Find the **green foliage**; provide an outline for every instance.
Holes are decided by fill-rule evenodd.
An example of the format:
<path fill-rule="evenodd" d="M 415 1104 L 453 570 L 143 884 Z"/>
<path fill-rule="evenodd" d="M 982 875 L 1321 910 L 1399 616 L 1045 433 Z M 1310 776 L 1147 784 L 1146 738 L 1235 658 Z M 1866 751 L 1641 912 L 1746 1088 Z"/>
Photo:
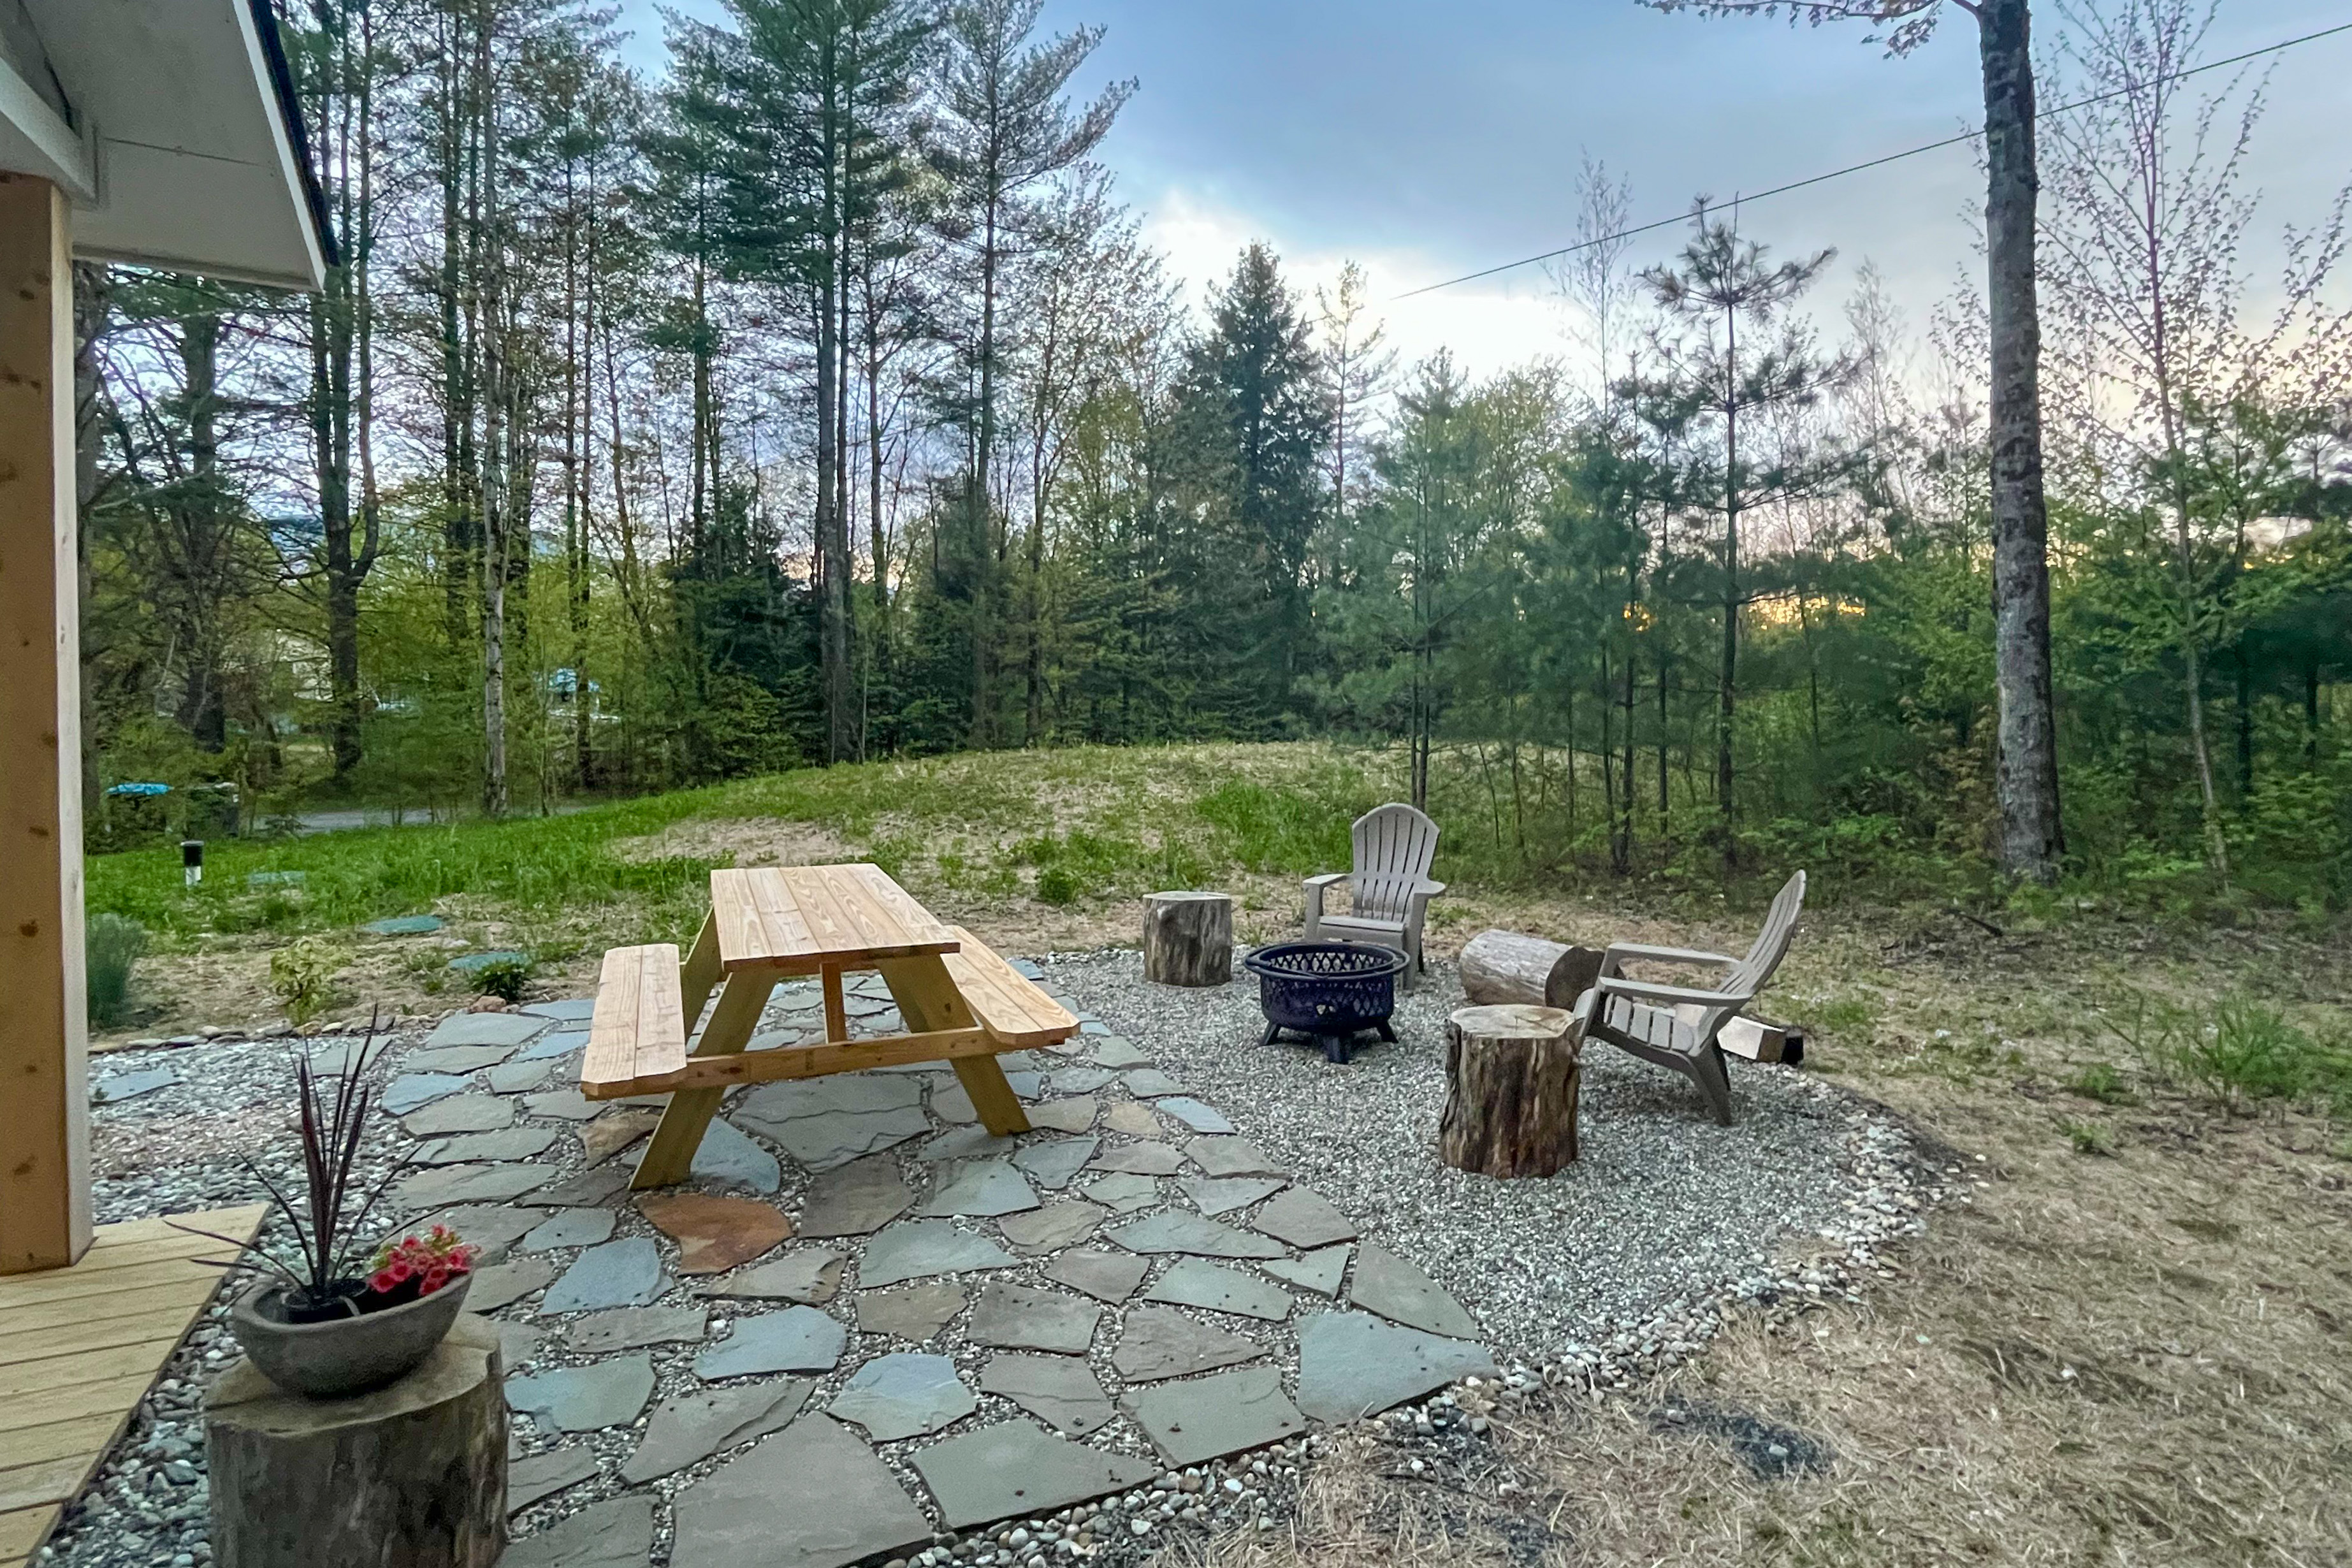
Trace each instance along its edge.
<path fill-rule="evenodd" d="M 2302 1105 L 2339 1116 L 2352 1116 L 2352 1051 L 2342 1042 L 2319 1040 L 2267 1002 L 2240 994 L 2226 995 L 2208 1007 L 2186 1006 L 2143 994 L 2133 994 L 2104 1013 L 2108 1026 L 2137 1052 L 2151 1079 L 2200 1096 L 2233 1114 L 2252 1100 Z"/>
<path fill-rule="evenodd" d="M 274 952 L 268 970 L 271 990 L 284 1007 L 288 1020 L 299 1029 L 334 1004 L 338 994 L 335 982 L 349 960 L 348 952 L 338 944 L 320 937 L 305 937 Z"/>
<path fill-rule="evenodd" d="M 2096 1123 L 2069 1121 L 2060 1123 L 2060 1129 L 2078 1154 L 2095 1157 L 2110 1157 L 2114 1152 L 2112 1136 L 2106 1129 Z"/>
<path fill-rule="evenodd" d="M 1059 908 L 1075 904 L 1081 896 L 1082 887 L 1076 873 L 1065 865 L 1055 864 L 1042 868 L 1035 879 L 1034 894 L 1039 901 Z"/>
<path fill-rule="evenodd" d="M 2137 1098 L 2114 1064 L 2097 1060 L 2087 1065 L 2066 1083 L 2069 1091 L 2084 1098 L 2112 1105 L 2126 1105 L 2137 1102 Z"/>
<path fill-rule="evenodd" d="M 93 1027 L 112 1027 L 123 1021 L 129 1010 L 135 966 L 147 949 L 148 933 L 137 921 L 103 910 L 88 918 L 85 930 L 88 1020 Z"/>
<path fill-rule="evenodd" d="M 528 960 L 501 959 L 483 965 L 474 972 L 473 978 L 478 994 L 497 996 L 511 1004 L 521 1000 L 531 976 L 532 966 Z"/>

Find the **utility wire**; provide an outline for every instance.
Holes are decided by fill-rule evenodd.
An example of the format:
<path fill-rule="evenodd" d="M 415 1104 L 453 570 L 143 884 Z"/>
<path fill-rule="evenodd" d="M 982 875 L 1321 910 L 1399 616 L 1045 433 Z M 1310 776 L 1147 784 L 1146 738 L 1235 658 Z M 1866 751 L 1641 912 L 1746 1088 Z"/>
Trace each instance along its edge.
<path fill-rule="evenodd" d="M 1391 298 L 1392 303 L 1688 222 L 1689 213 L 1671 216 L 1406 291 Z M 1741 203 L 1759 201 L 1978 140 L 1984 132 L 1980 126 L 1959 134 L 1738 197 Z M 2346 23 L 2226 58 L 2169 73 L 2147 85 L 2172 82 L 2352 31 L 2352 23 Z M 2037 111 L 2037 119 L 2068 113 L 2126 96 L 2139 88 L 2128 86 Z"/>

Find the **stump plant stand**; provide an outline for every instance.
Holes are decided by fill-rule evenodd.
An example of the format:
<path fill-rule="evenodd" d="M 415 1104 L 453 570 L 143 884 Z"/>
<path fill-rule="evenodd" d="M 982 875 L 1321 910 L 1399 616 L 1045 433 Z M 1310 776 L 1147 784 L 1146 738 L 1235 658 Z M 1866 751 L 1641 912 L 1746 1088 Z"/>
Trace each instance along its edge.
<path fill-rule="evenodd" d="M 1580 1037 L 1572 1014 L 1563 1009 L 1524 1005 L 1469 1006 L 1452 1013 L 1446 1029 L 1446 1064 L 1450 1087 L 1438 1133 L 1440 1160 L 1455 1168 L 1499 1178 L 1544 1177 L 1554 1173 L 1578 1159 L 1577 1109 Z"/>
<path fill-rule="evenodd" d="M 1233 927 L 1231 898 L 1225 894 L 1199 891 L 1166 891 L 1147 895 L 1143 931 L 1144 975 L 1148 982 L 1184 987 L 1200 988 L 1223 984 L 1232 978 Z"/>
<path fill-rule="evenodd" d="M 205 1402 L 214 1563 L 222 1568 L 493 1568 L 505 1547 L 508 1422 L 497 1333 L 486 1321 L 466 1315 L 417 1370 L 385 1388 L 347 1398 L 315 1400 L 283 1393 L 242 1359 L 221 1375 Z"/>

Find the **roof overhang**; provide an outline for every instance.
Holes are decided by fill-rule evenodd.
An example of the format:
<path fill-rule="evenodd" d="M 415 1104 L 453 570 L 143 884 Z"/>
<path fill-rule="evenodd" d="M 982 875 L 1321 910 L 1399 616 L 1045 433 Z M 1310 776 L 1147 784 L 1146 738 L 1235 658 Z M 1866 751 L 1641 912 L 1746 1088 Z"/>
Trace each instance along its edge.
<path fill-rule="evenodd" d="M 0 0 L 0 167 L 50 179 L 72 199 L 75 255 L 300 289 L 320 289 L 331 256 L 290 81 L 267 0 Z"/>

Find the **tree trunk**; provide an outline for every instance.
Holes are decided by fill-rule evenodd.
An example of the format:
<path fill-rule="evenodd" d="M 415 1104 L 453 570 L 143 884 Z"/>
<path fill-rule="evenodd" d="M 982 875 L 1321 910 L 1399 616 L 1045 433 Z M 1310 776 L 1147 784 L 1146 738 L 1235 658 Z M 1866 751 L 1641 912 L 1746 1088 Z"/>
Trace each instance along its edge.
<path fill-rule="evenodd" d="M 1437 1151 L 1441 1162 L 1458 1169 L 1503 1179 L 1550 1176 L 1578 1159 L 1576 1116 L 1580 1045 L 1570 1013 L 1549 1006 L 1472 1006 L 1454 1012 L 1447 1023 L 1446 1068 L 1451 1086 L 1440 1125 Z"/>
<path fill-rule="evenodd" d="M 1517 1005 L 1565 1009 L 1572 1007 L 1579 995 L 1596 982 L 1603 954 L 1590 948 L 1565 945 L 1507 931 L 1490 930 L 1472 938 L 1460 952 L 1457 965 L 1465 997 L 1473 1005 Z"/>
<path fill-rule="evenodd" d="M 2035 268 L 2038 182 L 2029 0 L 1983 0 L 1978 11 L 1986 121 L 1993 546 L 1993 599 L 1999 716 L 1996 769 L 2002 866 L 2011 875 L 2047 885 L 2056 880 L 2063 849 L 2050 645 L 2050 598 L 2039 384 L 2040 339 Z"/>
<path fill-rule="evenodd" d="M 1143 933 L 1144 977 L 1149 982 L 1185 987 L 1222 985 L 1231 979 L 1233 941 L 1232 900 L 1224 894 L 1190 891 L 1156 893 L 1147 896 Z"/>

